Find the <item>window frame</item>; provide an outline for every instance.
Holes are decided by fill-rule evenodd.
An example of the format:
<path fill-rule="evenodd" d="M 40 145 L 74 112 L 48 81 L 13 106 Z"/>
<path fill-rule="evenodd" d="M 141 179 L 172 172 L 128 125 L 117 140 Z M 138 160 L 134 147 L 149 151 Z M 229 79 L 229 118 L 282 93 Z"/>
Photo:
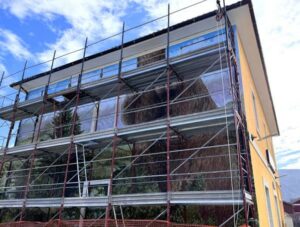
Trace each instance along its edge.
<path fill-rule="evenodd" d="M 274 190 L 274 201 L 276 209 L 277 216 L 278 226 L 281 227 L 282 227 L 280 212 L 279 206 L 279 202 L 277 194 L 276 194 Z"/>
<path fill-rule="evenodd" d="M 270 194 L 270 189 L 268 185 L 264 182 L 264 191 L 266 204 L 266 208 L 268 212 L 268 214 L 267 212 L 269 226 L 272 227 L 274 226 L 274 221 L 272 209 L 272 206 Z"/>

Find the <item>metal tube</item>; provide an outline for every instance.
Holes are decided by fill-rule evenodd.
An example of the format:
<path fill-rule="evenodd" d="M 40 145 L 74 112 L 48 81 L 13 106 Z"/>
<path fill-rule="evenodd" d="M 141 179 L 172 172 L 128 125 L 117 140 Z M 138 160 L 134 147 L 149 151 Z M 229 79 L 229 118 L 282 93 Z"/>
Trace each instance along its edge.
<path fill-rule="evenodd" d="M 115 132 L 113 138 L 113 147 L 112 154 L 111 169 L 109 185 L 108 192 L 108 203 L 106 208 L 105 223 L 105 227 L 108 227 L 109 225 L 110 214 L 111 208 L 112 185 L 113 179 L 113 174 L 115 162 L 115 155 L 117 147 L 118 139 L 117 133 L 118 129 L 118 123 L 119 103 L 120 96 L 121 82 L 122 67 L 123 55 L 123 51 L 124 37 L 125 23 L 123 23 L 122 31 L 121 46 L 120 57 L 118 73 L 118 78 L 119 82 L 118 87 L 118 91 L 116 103 L 116 109 L 115 113 L 114 126 Z"/>
<path fill-rule="evenodd" d="M 75 145 L 76 161 L 77 174 L 78 186 L 79 197 L 82 197 L 81 191 L 81 187 L 80 176 L 79 171 L 78 156 L 78 147 L 76 143 Z"/>
<path fill-rule="evenodd" d="M 74 133 L 76 121 L 76 117 L 79 103 L 80 99 L 80 90 L 82 78 L 82 76 L 84 68 L 85 57 L 86 53 L 88 38 L 86 38 L 85 43 L 85 47 L 83 53 L 82 61 L 81 65 L 81 69 L 80 73 L 78 77 L 76 92 L 75 98 L 76 96 L 75 105 L 75 106 L 72 117 L 72 124 L 71 131 L 70 144 L 68 150 L 67 164 L 65 169 L 64 182 L 64 186 L 62 192 L 62 198 L 61 205 L 58 212 L 59 220 L 58 226 L 61 226 L 62 214 L 64 207 L 64 201 L 65 197 L 66 187 L 67 180 L 69 167 L 71 155 L 71 152 L 73 148 L 74 144 Z"/>
<path fill-rule="evenodd" d="M 14 101 L 13 108 L 13 113 L 11 119 L 11 123 L 9 129 L 8 136 L 6 140 L 6 144 L 4 149 L 2 158 L 0 161 L 0 176 L 1 174 L 3 169 L 4 163 L 7 161 L 5 160 L 7 152 L 11 138 L 12 134 L 15 124 L 16 114 L 17 110 L 17 106 L 19 102 L 19 98 L 21 91 L 21 85 L 20 85 L 16 96 Z M 27 65 L 27 61 L 25 61 L 25 62 L 22 74 L 22 80 L 24 79 L 25 75 L 25 73 Z"/>
<path fill-rule="evenodd" d="M 167 128 L 166 137 L 167 137 L 166 144 L 167 149 L 166 156 L 166 160 L 167 164 L 166 168 L 167 176 L 167 203 L 167 226 L 169 227 L 170 226 L 171 214 L 170 194 L 171 190 L 171 186 L 170 165 L 170 77 L 172 72 L 170 66 L 169 54 L 170 36 L 170 4 L 168 4 L 168 15 L 167 42 L 167 86 L 166 92 L 167 94 L 167 125 L 166 130 Z"/>
<path fill-rule="evenodd" d="M 54 51 L 52 61 L 50 68 L 50 72 L 48 78 L 47 84 L 43 97 L 43 103 L 40 115 L 38 116 L 37 116 L 34 128 L 33 138 L 32 142 L 35 141 L 35 144 L 34 149 L 32 153 L 31 158 L 29 173 L 28 173 L 26 186 L 24 194 L 24 198 L 23 205 L 21 210 L 20 217 L 19 221 L 21 222 L 23 219 L 24 213 L 25 213 L 27 198 L 29 190 L 30 184 L 31 175 L 35 160 L 36 150 L 37 152 L 37 146 L 39 139 L 41 126 L 42 120 L 45 110 L 46 101 L 47 97 L 47 89 L 48 89 L 51 78 L 53 68 L 56 52 L 57 51 Z M 37 134 L 36 138 L 34 138 L 35 132 L 35 128 L 37 123 L 39 123 L 38 126 Z M 39 116 L 40 116 L 40 120 L 39 121 Z"/>
<path fill-rule="evenodd" d="M 86 183 L 88 181 L 87 174 L 86 165 L 87 167 L 86 163 L 85 152 L 85 147 L 86 146 L 82 145 L 83 153 L 83 160 L 84 168 L 83 166 L 84 170 L 85 178 Z"/>
<path fill-rule="evenodd" d="M 246 196 L 246 187 L 244 179 L 243 160 L 241 150 L 243 144 L 246 149 L 246 161 L 244 164 L 246 165 L 247 173 L 246 172 L 248 186 L 254 199 L 254 194 L 252 190 L 252 185 L 249 158 L 247 153 L 250 152 L 247 145 L 248 141 L 245 132 L 246 122 L 243 116 L 243 111 L 241 105 L 241 99 L 239 91 L 239 81 L 236 64 L 232 62 L 231 55 L 235 60 L 235 55 L 234 46 L 232 46 L 233 41 L 229 38 L 234 39 L 234 37 L 229 37 L 229 34 L 232 30 L 230 22 L 227 13 L 226 7 L 225 0 L 223 0 L 224 15 L 225 23 L 226 42 L 227 54 L 227 60 L 229 69 L 229 73 L 232 91 L 233 100 L 234 118 L 235 124 L 237 149 L 238 157 L 238 161 L 240 173 L 240 178 L 242 190 L 243 198 L 244 216 L 246 225 L 248 225 L 249 219 L 249 214 L 247 201 Z M 255 212 L 254 205 L 250 205 L 253 217 Z"/>
<path fill-rule="evenodd" d="M 5 71 L 3 71 L 1 76 L 0 83 L 0 88 L 2 86 L 3 78 L 4 80 Z"/>

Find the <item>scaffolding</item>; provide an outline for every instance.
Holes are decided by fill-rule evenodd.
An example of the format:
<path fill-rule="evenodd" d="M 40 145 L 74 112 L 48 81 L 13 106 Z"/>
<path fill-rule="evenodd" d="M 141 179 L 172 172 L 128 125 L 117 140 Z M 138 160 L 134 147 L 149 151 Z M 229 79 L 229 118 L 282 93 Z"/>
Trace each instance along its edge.
<path fill-rule="evenodd" d="M 12 226 L 123 226 L 236 226 L 253 223 L 256 218 L 254 190 L 251 173 L 246 121 L 243 111 L 240 90 L 234 28 L 231 24 L 225 8 L 217 0 L 217 10 L 211 13 L 211 17 L 215 17 L 215 25 L 183 38 L 187 40 L 200 34 L 212 34 L 180 45 L 180 54 L 174 54 L 173 45 L 181 41 L 171 37 L 180 26 L 171 24 L 171 15 L 189 9 L 189 7 L 171 13 L 169 5 L 167 15 L 151 22 L 166 20 L 165 28 L 143 39 L 126 42 L 126 35 L 133 30 L 142 28 L 149 23 L 126 29 L 123 23 L 122 32 L 110 38 L 114 40 L 119 36 L 121 44 L 112 51 L 118 61 L 109 67 L 97 69 L 96 73 L 91 73 L 93 56 L 87 52 L 95 47 L 86 40 L 82 53 L 81 59 L 68 65 L 65 69 L 63 64 L 55 68 L 55 61 L 59 61 L 55 51 L 51 61 L 45 63 L 50 69 L 40 77 L 26 77 L 27 70 L 38 66 L 27 67 L 27 61 L 21 73 L 21 81 L 10 85 L 18 89 L 11 100 L 9 95 L 3 98 L 0 113 L 3 127 L 8 127 L 7 136 L 3 136 L 0 169 L 0 195 L 1 221 Z M 151 45 L 141 53 L 130 55 L 126 48 L 149 39 L 160 36 L 165 39 L 163 47 L 154 50 Z M 24 84 L 42 79 L 43 91 L 32 99 Z M 75 68 L 67 79 L 67 86 L 62 89 L 56 89 L 60 81 L 59 73 L 71 67 Z M 202 19 L 186 21 L 181 27 L 192 25 Z M 104 56 L 112 52 L 108 50 L 96 56 Z M 3 73 L 1 83 L 5 78 Z"/>

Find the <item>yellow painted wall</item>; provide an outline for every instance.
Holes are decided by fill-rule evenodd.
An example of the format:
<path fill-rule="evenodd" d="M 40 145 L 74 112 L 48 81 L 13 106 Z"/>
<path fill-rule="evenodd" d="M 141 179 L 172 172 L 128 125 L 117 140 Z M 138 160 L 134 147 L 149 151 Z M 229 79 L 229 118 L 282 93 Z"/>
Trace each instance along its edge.
<path fill-rule="evenodd" d="M 279 180 L 274 177 L 278 176 L 277 171 L 274 176 L 267 164 L 266 149 L 268 149 L 272 155 L 276 164 L 273 146 L 271 138 L 259 140 L 269 134 L 269 128 L 266 121 L 265 115 L 263 111 L 259 96 L 255 87 L 253 79 L 241 41 L 239 39 L 238 43 L 238 47 L 240 62 L 240 67 L 242 78 L 243 92 L 246 117 L 247 121 L 248 131 L 258 138 L 251 142 L 250 143 L 250 149 L 252 161 L 254 181 L 256 191 L 257 207 L 260 227 L 266 227 L 270 226 L 269 223 L 267 206 L 265 188 L 265 184 L 269 189 L 269 191 L 272 209 L 273 222 L 275 227 L 282 226 L 282 222 L 284 221 L 284 216 L 281 193 L 280 190 Z M 255 97 L 259 125 L 259 129 L 257 129 L 252 97 L 252 91 Z M 281 223 L 278 223 L 278 218 L 274 195 L 277 195 L 280 215 L 279 219 Z"/>

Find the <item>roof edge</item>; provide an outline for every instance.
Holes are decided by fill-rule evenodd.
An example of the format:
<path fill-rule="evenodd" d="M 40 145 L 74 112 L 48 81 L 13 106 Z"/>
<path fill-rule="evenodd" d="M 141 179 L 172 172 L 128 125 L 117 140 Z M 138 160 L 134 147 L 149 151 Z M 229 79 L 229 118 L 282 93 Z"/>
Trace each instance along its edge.
<path fill-rule="evenodd" d="M 255 34 L 256 40 L 258 47 L 260 55 L 263 68 L 264 72 L 265 79 L 267 83 L 268 92 L 270 95 L 270 97 L 272 105 L 272 110 L 274 114 L 275 121 L 277 132 L 274 136 L 279 136 L 280 134 L 279 125 L 278 127 L 278 122 L 275 110 L 273 99 L 270 87 L 267 71 L 265 61 L 264 59 L 262 47 L 259 35 L 257 24 L 253 7 L 252 0 L 244 0 L 245 4 L 248 4 L 252 22 L 253 22 L 253 26 Z"/>

